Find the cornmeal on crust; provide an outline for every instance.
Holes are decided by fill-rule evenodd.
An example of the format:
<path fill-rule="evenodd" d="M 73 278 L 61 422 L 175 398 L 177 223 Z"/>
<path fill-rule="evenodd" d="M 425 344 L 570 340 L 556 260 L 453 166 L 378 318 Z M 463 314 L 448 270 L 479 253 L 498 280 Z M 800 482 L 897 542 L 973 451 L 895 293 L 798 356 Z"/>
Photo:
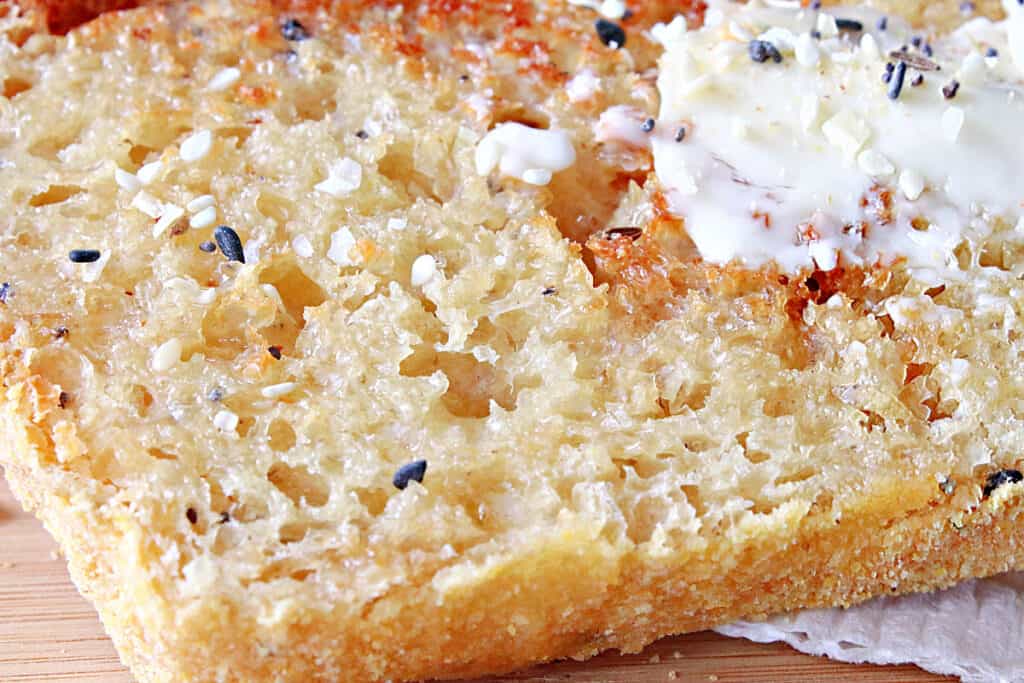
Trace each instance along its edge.
<path fill-rule="evenodd" d="M 1022 247 L 1016 226 L 995 220 L 982 237 L 956 244 L 958 276 L 939 287 L 925 283 L 901 260 L 793 271 L 703 260 L 652 172 L 649 151 L 600 137 L 600 115 L 617 105 L 658 117 L 656 23 L 672 20 L 680 3 L 631 3 L 624 46 L 595 31 L 596 12 L 560 2 L 293 2 L 206 0 L 104 14 L 62 36 L 48 33 L 42 9 L 9 10 L 0 20 L 0 279 L 3 466 L 14 491 L 59 541 L 77 586 L 96 606 L 121 655 L 139 681 L 351 681 L 465 677 L 616 648 L 634 651 L 660 636 L 801 607 L 850 604 L 882 593 L 926 590 L 1024 565 L 1022 525 Z M 516 123 L 543 129 L 523 153 L 555 160 L 550 168 L 488 168 L 481 154 L 491 129 Z M 953 21 L 927 3 L 898 7 L 913 19 Z M 567 141 L 574 159 L 551 152 Z M 696 27 L 703 7 L 684 12 Z"/>

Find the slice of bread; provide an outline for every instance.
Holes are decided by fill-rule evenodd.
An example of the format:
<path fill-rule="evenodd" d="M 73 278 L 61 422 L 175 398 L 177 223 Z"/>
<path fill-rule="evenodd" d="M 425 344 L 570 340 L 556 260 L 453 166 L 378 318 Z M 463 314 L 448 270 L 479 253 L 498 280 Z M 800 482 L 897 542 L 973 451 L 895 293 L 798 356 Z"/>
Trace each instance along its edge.
<path fill-rule="evenodd" d="M 645 30 L 672 17 L 679 3 L 636 3 L 617 50 L 591 10 L 554 2 L 297 2 L 208 0 L 110 13 L 57 38 L 31 8 L 0 17 L 0 204 L 3 208 L 0 351 L 2 463 L 14 491 L 58 539 L 79 589 L 94 602 L 122 657 L 140 681 L 349 681 L 468 677 L 611 648 L 635 650 L 659 636 L 806 606 L 849 604 L 881 593 L 925 590 L 1022 565 L 1021 258 L 1011 225 L 960 249 L 967 278 L 925 289 L 900 265 L 795 273 L 714 265 L 698 258 L 680 220 L 667 214 L 646 152 L 597 142 L 594 123 L 612 105 L 658 111 L 652 70 L 661 51 Z M 503 121 L 554 129 L 525 152 L 560 159 L 551 140 L 570 141 L 576 160 L 541 186 L 476 169 L 487 131 Z M 934 315 L 894 317 L 885 302 L 909 296 Z M 997 306 L 978 307 L 978 284 Z"/>

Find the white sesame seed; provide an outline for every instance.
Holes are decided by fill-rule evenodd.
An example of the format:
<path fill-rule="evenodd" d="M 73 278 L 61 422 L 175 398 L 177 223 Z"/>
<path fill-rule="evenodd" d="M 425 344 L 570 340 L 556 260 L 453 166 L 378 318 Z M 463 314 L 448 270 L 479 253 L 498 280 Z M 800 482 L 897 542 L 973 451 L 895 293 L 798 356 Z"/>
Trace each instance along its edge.
<path fill-rule="evenodd" d="M 552 177 L 552 171 L 545 169 L 528 169 L 522 172 L 522 180 L 528 184 L 540 186 L 547 185 L 550 181 Z"/>
<path fill-rule="evenodd" d="M 265 387 L 261 389 L 261 395 L 266 398 L 278 398 L 287 395 L 296 389 L 298 385 L 293 382 L 286 382 Z"/>
<path fill-rule="evenodd" d="M 1015 225 L 1015 232 L 1020 233 L 1024 233 L 1024 216 L 1021 216 L 1018 220 Z"/>
<path fill-rule="evenodd" d="M 160 201 L 145 191 L 139 191 L 132 200 L 131 206 L 137 209 L 151 218 L 159 218 L 163 210 L 163 206 Z"/>
<path fill-rule="evenodd" d="M 210 206 L 201 210 L 191 217 L 189 224 L 191 228 L 199 229 L 207 227 L 216 222 L 217 216 L 217 212 L 216 207 Z"/>
<path fill-rule="evenodd" d="M 327 178 L 314 186 L 315 190 L 337 197 L 344 197 L 360 187 L 362 177 L 362 166 L 351 158 L 345 157 L 332 164 L 329 169 Z"/>
<path fill-rule="evenodd" d="M 957 142 L 965 119 L 965 114 L 962 108 L 954 106 L 950 106 L 943 114 L 941 120 L 941 124 L 943 136 L 950 142 Z"/>
<path fill-rule="evenodd" d="M 820 56 L 819 50 L 815 40 L 807 33 L 803 33 L 796 39 L 794 47 L 794 55 L 798 63 L 802 66 L 809 68 L 815 66 L 819 62 Z"/>
<path fill-rule="evenodd" d="M 661 23 L 654 24 L 651 29 L 651 33 L 655 40 L 667 47 L 672 43 L 678 42 L 682 40 L 687 31 L 686 19 L 680 15 L 676 15 L 669 24 Z"/>
<path fill-rule="evenodd" d="M 115 181 L 120 188 L 130 192 L 135 192 L 139 190 L 142 184 L 136 176 L 137 175 L 127 172 L 120 168 L 116 168 L 114 172 Z"/>
<path fill-rule="evenodd" d="M 139 169 L 136 175 L 142 185 L 147 185 L 153 182 L 163 169 L 163 162 L 159 161 L 155 161 L 144 165 Z"/>
<path fill-rule="evenodd" d="M 215 199 L 213 195 L 207 194 L 196 197 L 186 204 L 186 208 L 189 213 L 197 213 L 215 204 Z"/>
<path fill-rule="evenodd" d="M 838 252 L 836 248 L 821 242 L 814 242 L 808 246 L 808 253 L 820 269 L 827 271 L 831 270 L 836 267 L 838 260 Z"/>
<path fill-rule="evenodd" d="M 297 235 L 292 241 L 292 245 L 293 249 L 297 255 L 303 258 L 308 258 L 313 256 L 314 252 L 313 246 L 310 240 L 304 235 Z"/>
<path fill-rule="evenodd" d="M 397 218 L 389 218 L 386 226 L 388 230 L 403 230 L 407 227 L 408 223 L 407 219 L 402 217 Z"/>
<path fill-rule="evenodd" d="M 416 287 L 420 287 L 430 281 L 437 273 L 437 263 L 433 256 L 427 254 L 423 254 L 415 259 L 411 268 L 410 280 L 412 285 Z"/>
<path fill-rule="evenodd" d="M 350 258 L 350 253 L 356 242 L 354 237 L 349 228 L 343 227 L 332 234 L 331 239 L 331 244 L 328 250 L 327 255 L 328 259 L 340 266 L 347 266 L 354 265 L 354 261 Z"/>
<path fill-rule="evenodd" d="M 820 101 L 818 96 L 814 94 L 805 94 L 801 100 L 800 112 L 799 117 L 803 130 L 808 132 L 812 130 L 820 117 Z"/>
<path fill-rule="evenodd" d="M 214 286 L 210 288 L 206 288 L 197 295 L 195 301 L 200 304 L 205 305 L 211 304 L 216 298 L 217 290 Z"/>
<path fill-rule="evenodd" d="M 213 423 L 216 428 L 222 431 L 235 431 L 239 422 L 239 416 L 230 410 L 221 410 L 213 417 Z"/>
<path fill-rule="evenodd" d="M 822 124 L 822 130 L 827 140 L 833 145 L 841 149 L 848 158 L 853 159 L 857 153 L 870 136 L 870 128 L 858 117 L 848 110 L 842 110 Z"/>
<path fill-rule="evenodd" d="M 213 76 L 209 82 L 207 88 L 210 91 L 219 91 L 224 90 L 237 83 L 240 78 L 241 74 L 240 70 L 235 67 L 228 67 L 223 69 Z"/>
<path fill-rule="evenodd" d="M 838 27 L 834 16 L 825 12 L 820 12 L 817 17 L 816 23 L 816 27 L 824 40 L 838 35 Z"/>
<path fill-rule="evenodd" d="M 865 149 L 857 157 L 857 161 L 858 165 L 863 172 L 874 177 L 883 177 L 891 175 L 895 171 L 895 167 L 885 156 L 873 149 Z"/>
<path fill-rule="evenodd" d="M 902 170 L 899 176 L 898 181 L 901 190 L 907 199 L 913 201 L 919 198 L 923 191 L 925 186 L 925 181 L 922 175 L 915 170 L 907 168 Z"/>
<path fill-rule="evenodd" d="M 182 142 L 179 151 L 179 155 L 182 160 L 188 162 L 193 162 L 201 159 L 207 155 L 212 147 L 212 133 L 208 130 L 202 130 L 192 134 Z"/>
<path fill-rule="evenodd" d="M 881 55 L 877 41 L 871 33 L 864 33 L 861 38 L 860 43 L 860 48 L 862 57 L 869 61 L 874 61 L 879 59 Z"/>
<path fill-rule="evenodd" d="M 181 340 L 177 338 L 173 338 L 168 340 L 156 348 L 152 355 L 151 364 L 154 371 L 159 372 L 164 372 L 168 370 L 180 361 L 181 354 L 183 350 L 183 344 Z"/>
<path fill-rule="evenodd" d="M 185 214 L 184 209 L 173 204 L 165 204 L 159 219 L 153 226 L 153 237 L 158 237 L 168 228 L 181 218 Z"/>

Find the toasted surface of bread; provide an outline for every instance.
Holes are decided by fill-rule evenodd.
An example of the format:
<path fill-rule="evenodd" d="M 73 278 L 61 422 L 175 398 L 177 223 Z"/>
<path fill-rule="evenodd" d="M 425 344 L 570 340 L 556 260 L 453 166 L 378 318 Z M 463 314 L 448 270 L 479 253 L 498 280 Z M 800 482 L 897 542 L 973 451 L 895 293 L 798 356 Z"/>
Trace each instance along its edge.
<path fill-rule="evenodd" d="M 899 265 L 795 273 L 708 264 L 697 257 L 680 221 L 665 213 L 644 152 L 599 145 L 592 125 L 606 107 L 624 103 L 654 114 L 658 104 L 651 73 L 660 51 L 644 30 L 674 15 L 679 3 L 637 3 L 620 51 L 599 40 L 592 12 L 560 3 L 268 3 L 261 0 L 209 0 L 106 14 L 60 38 L 43 32 L 33 10 L 0 18 L 0 206 L 4 207 L 0 362 L 5 471 L 14 491 L 60 541 L 77 585 L 96 605 L 122 656 L 140 681 L 379 680 L 469 676 L 612 648 L 637 649 L 658 636 L 804 606 L 847 604 L 884 592 L 923 590 L 1021 565 L 1021 461 L 1020 260 L 1011 225 L 964 249 L 964 272 L 985 274 L 985 290 L 1000 306 L 979 307 L 971 278 L 928 289 Z M 577 160 L 542 187 L 476 171 L 474 155 L 487 130 L 504 121 L 565 131 Z M 885 301 L 912 297 L 930 314 L 892 318 Z M 231 226 L 244 248 L 244 264 L 206 246 L 216 238 L 231 255 Z M 427 470 L 396 487 L 396 470 L 422 459 Z M 584 71 L 600 85 L 582 94 L 569 84 Z"/>

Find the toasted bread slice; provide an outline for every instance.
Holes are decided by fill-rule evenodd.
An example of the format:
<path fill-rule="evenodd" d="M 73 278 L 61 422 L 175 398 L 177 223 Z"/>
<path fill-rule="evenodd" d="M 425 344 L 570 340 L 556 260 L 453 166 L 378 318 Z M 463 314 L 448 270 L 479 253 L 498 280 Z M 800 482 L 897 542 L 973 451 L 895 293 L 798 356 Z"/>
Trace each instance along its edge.
<path fill-rule="evenodd" d="M 646 149 L 598 140 L 599 115 L 617 105 L 655 116 L 660 104 L 653 70 L 662 51 L 647 30 L 678 12 L 678 3 L 637 3 L 630 18 L 595 27 L 595 12 L 557 2 L 271 3 L 262 0 L 207 0 L 105 14 L 59 38 L 30 10 L 0 18 L 0 206 L 4 208 L 0 362 L 5 473 L 17 495 L 59 541 L 77 586 L 95 604 L 121 655 L 140 681 L 350 681 L 462 677 L 614 648 L 634 650 L 662 635 L 808 606 L 849 604 L 881 593 L 925 590 L 1022 565 L 1020 257 L 1011 225 L 961 249 L 966 277 L 926 289 L 900 261 L 793 271 L 703 260 L 681 217 L 669 211 Z M 491 134 L 501 124 L 526 143 L 506 165 L 507 140 Z M 980 282 L 998 306 L 977 305 Z"/>

